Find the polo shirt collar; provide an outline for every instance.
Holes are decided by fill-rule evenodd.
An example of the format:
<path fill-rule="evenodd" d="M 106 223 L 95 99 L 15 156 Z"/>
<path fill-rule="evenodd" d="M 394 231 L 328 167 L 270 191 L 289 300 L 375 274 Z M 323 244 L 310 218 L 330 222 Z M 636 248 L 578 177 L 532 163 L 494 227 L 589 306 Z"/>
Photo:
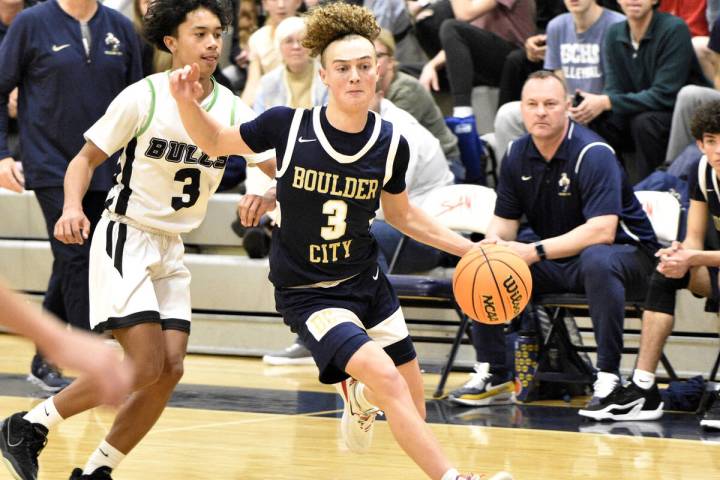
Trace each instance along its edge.
<path fill-rule="evenodd" d="M 548 163 L 558 160 L 566 161 L 570 159 L 569 145 L 573 138 L 575 131 L 576 124 L 573 120 L 569 120 L 569 125 L 565 137 L 555 153 Z M 531 136 L 528 157 L 533 160 L 537 160 L 546 163 L 545 159 L 538 150 Z"/>
<path fill-rule="evenodd" d="M 652 15 L 651 22 L 647 30 L 642 38 L 639 43 L 641 43 L 652 38 L 659 18 L 659 10 L 653 9 Z M 626 19 L 624 23 L 623 28 L 620 29 L 620 33 L 617 39 L 620 42 L 632 46 L 632 43 L 630 31 L 629 24 Z"/>

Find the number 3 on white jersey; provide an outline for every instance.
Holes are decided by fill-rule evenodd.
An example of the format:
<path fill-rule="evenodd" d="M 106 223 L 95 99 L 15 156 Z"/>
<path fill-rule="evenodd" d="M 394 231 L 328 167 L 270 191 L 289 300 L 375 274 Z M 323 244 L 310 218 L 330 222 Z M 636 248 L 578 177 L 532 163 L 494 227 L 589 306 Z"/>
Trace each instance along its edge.
<path fill-rule="evenodd" d="M 323 205 L 322 213 L 329 216 L 327 222 L 328 226 L 322 227 L 320 234 L 323 239 L 328 240 L 335 240 L 341 237 L 345 234 L 347 225 L 345 220 L 347 215 L 347 204 L 341 200 L 328 200 Z"/>

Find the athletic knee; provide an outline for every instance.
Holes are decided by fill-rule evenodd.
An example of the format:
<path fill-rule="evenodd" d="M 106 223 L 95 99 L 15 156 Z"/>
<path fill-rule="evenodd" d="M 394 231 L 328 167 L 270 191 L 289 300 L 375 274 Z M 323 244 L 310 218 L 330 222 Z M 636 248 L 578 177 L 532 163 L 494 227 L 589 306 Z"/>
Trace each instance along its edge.
<path fill-rule="evenodd" d="M 409 393 L 409 389 L 405 380 L 396 368 L 392 367 L 388 367 L 379 369 L 372 376 L 371 388 L 381 402 L 383 403 L 389 400 L 402 398 L 402 396 Z M 385 405 L 378 405 L 382 408 Z"/>
<path fill-rule="evenodd" d="M 181 380 L 184 374 L 184 357 L 174 357 L 170 358 L 166 358 L 161 376 L 162 380 L 174 386 Z"/>
<path fill-rule="evenodd" d="M 156 383 L 161 376 L 164 368 L 164 358 L 160 351 L 160 354 L 150 356 L 147 358 L 141 361 L 136 360 L 135 377 L 135 385 L 137 389 L 139 389 Z"/>

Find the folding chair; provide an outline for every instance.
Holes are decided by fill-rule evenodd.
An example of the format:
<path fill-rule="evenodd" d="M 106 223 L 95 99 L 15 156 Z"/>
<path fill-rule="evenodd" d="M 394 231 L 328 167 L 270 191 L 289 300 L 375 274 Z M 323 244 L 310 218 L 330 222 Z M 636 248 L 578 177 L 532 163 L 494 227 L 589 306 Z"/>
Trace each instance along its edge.
<path fill-rule="evenodd" d="M 407 238 L 403 237 L 395 251 L 389 267 L 390 273 L 388 277 L 404 307 L 412 307 L 451 309 L 455 311 L 460 323 L 446 361 L 441 371 L 441 376 L 433 397 L 438 398 L 442 396 L 445 384 L 456 357 L 457 352 L 469 325 L 469 319 L 458 306 L 453 295 L 451 279 L 426 276 L 391 274 L 401 254 Z M 496 195 L 493 189 L 477 185 L 459 184 L 444 187 L 433 191 L 420 206 L 430 215 L 437 219 L 445 226 L 455 231 L 467 233 L 485 233 L 493 214 Z M 415 341 L 439 340 L 434 337 L 415 337 Z"/>
<path fill-rule="evenodd" d="M 567 312 L 579 312 L 583 315 L 587 315 L 588 309 L 587 297 L 583 294 L 567 293 L 537 295 L 532 299 L 535 304 L 547 308 L 552 322 L 552 326 L 543 339 L 539 351 L 538 366 L 542 365 L 548 354 L 549 346 L 555 342 L 563 342 L 569 337 L 563 319 Z M 635 194 L 649 218 L 657 237 L 661 244 L 668 245 L 677 238 L 680 220 L 681 206 L 677 198 L 668 192 L 650 191 L 639 191 Z M 589 368 L 584 368 L 578 365 L 580 373 L 536 372 L 531 388 L 541 381 L 591 384 L 595 373 Z M 625 305 L 627 315 L 636 318 L 641 318 L 644 298 L 627 298 Z M 673 380 L 677 379 L 677 375 L 667 357 L 663 353 L 660 360 L 668 375 Z M 575 352 L 596 352 L 596 347 L 572 345 Z M 625 347 L 621 352 L 637 354 L 638 348 Z"/>

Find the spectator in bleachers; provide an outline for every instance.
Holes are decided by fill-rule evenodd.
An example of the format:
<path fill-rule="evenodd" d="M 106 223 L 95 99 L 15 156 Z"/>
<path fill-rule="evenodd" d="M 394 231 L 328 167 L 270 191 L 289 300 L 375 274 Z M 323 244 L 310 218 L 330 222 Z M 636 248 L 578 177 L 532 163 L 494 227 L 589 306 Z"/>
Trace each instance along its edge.
<path fill-rule="evenodd" d="M 618 384 L 626 294 L 643 293 L 654 264 L 652 254 L 659 247 L 649 220 L 637 199 L 612 149 L 595 133 L 568 118 L 569 101 L 564 81 L 552 72 L 541 71 L 531 74 L 523 90 L 522 113 L 529 134 L 514 141 L 508 150 L 501 169 L 494 214 L 484 241 L 510 247 L 527 262 L 531 270 L 534 294 L 572 292 L 586 294 L 598 349 L 597 363 L 598 373 L 590 405 L 594 405 L 611 393 Z M 511 372 L 506 364 L 504 325 L 487 325 L 472 321 L 473 337 L 477 357 L 476 372 L 465 386 L 450 393 L 450 400 L 467 405 L 481 405 L 508 398 L 513 390 Z M 541 240 L 527 244 L 516 241 L 521 218 L 526 218 L 529 225 Z"/>
<path fill-rule="evenodd" d="M 437 138 L 420 124 L 409 112 L 403 110 L 384 97 L 384 92 L 379 89 L 371 109 L 379 113 L 386 120 L 392 123 L 408 141 L 410 153 L 405 179 L 409 200 L 414 204 L 420 206 L 426 197 L 435 189 L 454 183 L 455 179 Z M 392 273 L 406 274 L 430 270 L 440 265 L 445 255 L 441 251 L 412 239 L 408 239 Z M 377 241 L 380 248 L 378 262 L 386 273 L 390 262 L 403 234 L 385 221 L 381 207 L 371 226 L 371 232 Z"/>
<path fill-rule="evenodd" d="M 625 17 L 618 13 L 599 6 L 595 0 L 564 0 L 569 12 L 558 16 L 549 23 L 547 29 L 547 53 L 545 54 L 544 69 L 553 71 L 565 80 L 567 90 L 572 95 L 579 90 L 592 93 L 601 93 L 604 85 L 603 65 L 606 54 L 603 42 L 608 28 L 615 23 L 623 21 Z M 498 157 L 502 157 L 510 141 L 526 133 L 520 110 L 520 102 L 510 102 L 499 109 L 495 121 L 495 135 Z"/>
<path fill-rule="evenodd" d="M 300 44 L 305 35 L 305 21 L 299 17 L 287 17 L 277 26 L 275 34 L 276 47 L 281 54 L 281 65 L 262 76 L 253 108 L 257 113 L 261 113 L 271 107 L 281 105 L 296 108 L 310 108 L 327 103 L 327 88 L 322 82 L 318 74 L 319 64 L 310 56 L 308 50 Z"/>
<path fill-rule="evenodd" d="M 689 29 L 683 21 L 671 15 L 655 11 L 656 0 L 619 0 L 620 5 L 627 17 L 626 21 L 615 24 L 609 28 L 605 38 L 606 63 L 605 68 L 605 83 L 603 94 L 596 94 L 581 90 L 583 99 L 577 107 L 573 107 L 570 111 L 576 121 L 583 124 L 588 124 L 611 144 L 615 150 L 624 153 L 625 166 L 633 183 L 643 178 L 653 171 L 665 158 L 673 109 L 678 91 L 686 84 L 707 84 L 692 47 Z M 634 150 L 634 154 L 631 161 L 626 152 Z"/>
<path fill-rule="evenodd" d="M 133 15 L 132 20 L 136 30 L 140 38 L 142 61 L 143 76 L 147 76 L 162 71 L 168 70 L 172 62 L 172 58 L 170 54 L 154 47 L 154 46 L 142 37 L 142 26 L 143 18 L 147 11 L 150 0 L 133 0 Z"/>
<path fill-rule="evenodd" d="M 421 84 L 416 78 L 400 71 L 395 57 L 395 42 L 391 33 L 384 28 L 374 43 L 378 59 L 379 83 L 384 93 L 384 97 L 399 108 L 411 114 L 423 127 L 431 132 L 440 142 L 444 154 L 451 168 L 459 180 L 465 176 L 460 159 L 460 155 L 457 138 L 446 125 L 442 113 L 432 96 Z"/>
<path fill-rule="evenodd" d="M 687 218 L 687 233 L 685 239 L 657 252 L 659 263 L 650 280 L 643 314 L 639 353 L 631 382 L 624 387 L 620 386 L 609 396 L 597 404 L 579 412 L 583 416 L 597 420 L 655 420 L 663 415 L 663 403 L 655 382 L 655 374 L 665 343 L 673 328 L 677 290 L 688 289 L 696 295 L 718 301 L 718 266 L 720 262 L 720 251 L 705 251 L 704 247 L 709 215 L 714 220 L 715 230 L 712 235 L 717 236 L 720 226 L 720 192 L 715 191 L 712 186 L 717 180 L 720 170 L 720 100 L 715 100 L 699 108 L 692 119 L 692 133 L 704 155 L 698 167 L 690 171 L 691 200 Z M 701 422 L 702 427 L 720 429 L 720 396 L 715 392 L 713 405 Z"/>
<path fill-rule="evenodd" d="M 505 60 L 510 52 L 523 46 L 525 39 L 535 32 L 535 0 L 490 0 L 469 2 L 465 0 L 455 0 L 451 2 L 455 18 L 444 21 L 439 32 L 443 49 L 423 67 L 420 79 L 426 89 L 439 90 L 437 70 L 446 66 L 454 106 L 453 117 L 472 117 L 471 95 L 473 87 L 479 85 L 498 86 Z M 502 97 L 498 103 L 506 103 Z"/>
<path fill-rule="evenodd" d="M 695 85 L 689 85 L 682 88 L 678 94 L 672 119 L 667 151 L 665 159 L 666 163 L 670 163 L 676 159 L 687 146 L 693 144 L 693 138 L 690 127 L 691 119 L 696 109 L 704 103 L 715 100 L 720 100 L 720 17 L 714 22 L 707 45 L 708 54 L 715 69 L 712 76 L 713 87 L 707 87 Z"/>
<path fill-rule="evenodd" d="M 24 188 L 34 191 L 45 218 L 54 260 L 52 273 L 43 303 L 44 308 L 75 327 L 85 329 L 89 327 L 88 296 L 88 263 L 89 245 L 64 245 L 53 237 L 53 228 L 62 211 L 64 174 L 69 161 L 84 143 L 83 132 L 101 116 L 114 97 L 125 87 L 141 78 L 141 64 L 138 38 L 131 22 L 121 14 L 100 4 L 95 0 L 69 1 L 61 0 L 42 3 L 21 12 L 10 26 L 0 48 L 0 171 L 11 170 L 16 180 L 21 180 L 7 145 L 7 96 L 16 86 L 20 87 L 18 102 L 19 131 L 23 148 Z M 93 227 L 99 219 L 106 195 L 112 184 L 113 162 L 108 162 L 94 174 L 84 203 Z M 30 379 L 50 391 L 57 391 L 69 383 L 37 353 L 32 362 Z M 22 190 L 22 185 L 5 182 L 9 176 L 0 174 L 0 186 Z"/>
<path fill-rule="evenodd" d="M 281 21 L 296 14 L 301 5 L 301 0 L 263 0 L 262 5 L 267 14 L 264 25 L 250 36 L 248 43 L 248 64 L 247 77 L 241 98 L 248 105 L 253 105 L 262 76 L 280 65 L 281 59 L 275 40 L 276 28 Z"/>

